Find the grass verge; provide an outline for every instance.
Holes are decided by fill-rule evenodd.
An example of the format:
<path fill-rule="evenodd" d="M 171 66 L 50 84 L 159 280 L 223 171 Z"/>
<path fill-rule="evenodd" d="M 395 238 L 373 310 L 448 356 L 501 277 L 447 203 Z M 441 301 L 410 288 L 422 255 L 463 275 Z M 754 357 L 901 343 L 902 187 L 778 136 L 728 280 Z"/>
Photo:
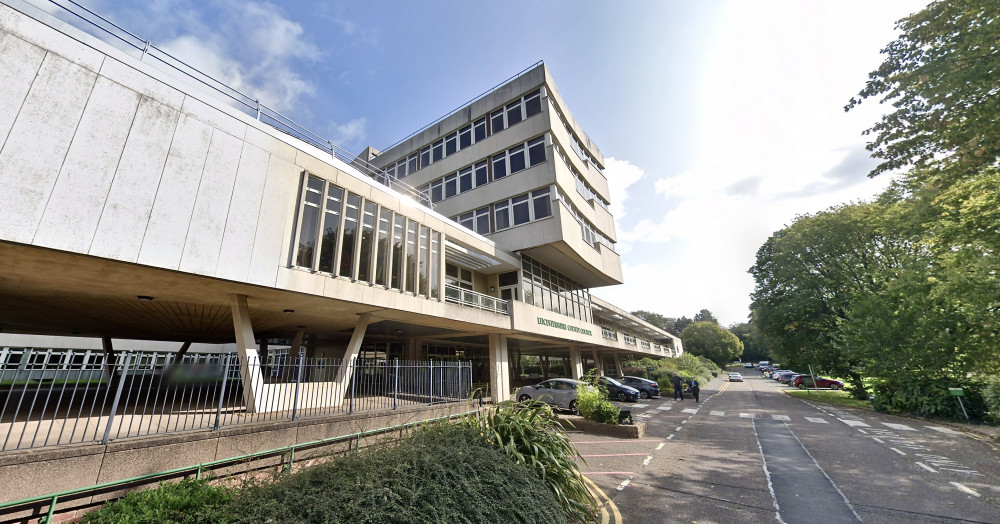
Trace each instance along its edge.
<path fill-rule="evenodd" d="M 808 400 L 864 409 L 871 409 L 870 402 L 866 400 L 860 400 L 852 398 L 849 393 L 842 390 L 794 390 L 790 389 L 784 391 L 787 395 Z"/>

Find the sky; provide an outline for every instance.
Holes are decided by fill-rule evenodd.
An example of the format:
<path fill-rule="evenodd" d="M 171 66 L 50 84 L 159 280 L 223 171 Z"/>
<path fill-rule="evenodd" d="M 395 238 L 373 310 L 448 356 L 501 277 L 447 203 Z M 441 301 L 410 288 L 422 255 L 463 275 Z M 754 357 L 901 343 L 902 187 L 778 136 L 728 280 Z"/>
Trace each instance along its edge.
<path fill-rule="evenodd" d="M 870 198 L 889 185 L 890 176 L 866 177 L 872 166 L 862 134 L 886 109 L 870 101 L 846 114 L 843 107 L 881 62 L 880 50 L 896 37 L 895 21 L 921 9 L 927 1 L 887 0 L 693 0 L 625 1 L 561 0 L 451 1 L 211 0 L 78 0 L 81 4 L 187 62 L 268 105 L 354 154 L 369 145 L 382 150 L 543 59 L 570 111 L 605 156 L 625 284 L 592 289 L 592 293 L 629 311 L 647 310 L 671 317 L 692 316 L 705 307 L 725 325 L 747 321 L 753 282 L 748 270 L 766 239 L 801 215 L 819 212 L 831 206 Z"/>

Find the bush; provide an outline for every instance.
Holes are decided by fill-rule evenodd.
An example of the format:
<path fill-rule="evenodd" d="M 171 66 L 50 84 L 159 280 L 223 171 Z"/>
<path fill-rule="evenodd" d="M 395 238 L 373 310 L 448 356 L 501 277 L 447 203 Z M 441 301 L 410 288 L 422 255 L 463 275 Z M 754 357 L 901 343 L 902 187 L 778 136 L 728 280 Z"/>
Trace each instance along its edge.
<path fill-rule="evenodd" d="M 271 484 L 252 486 L 241 493 L 232 509 L 235 523 L 348 523 L 355 524 L 431 522 L 485 523 L 512 522 L 564 523 L 567 519 L 552 493 L 536 475 L 537 463 L 529 466 L 511 459 L 510 453 L 487 443 L 487 435 L 481 435 L 474 425 L 439 423 L 418 430 L 399 442 L 367 448 L 322 465 L 315 466 Z M 538 431 L 541 427 L 524 424 L 525 429 Z M 516 442 L 506 442 L 510 447 L 518 447 Z M 545 459 L 541 451 L 534 458 Z"/>
<path fill-rule="evenodd" d="M 987 413 L 986 418 L 994 423 L 1000 423 L 1000 375 L 987 381 L 987 385 L 983 388 L 983 397 Z"/>
<path fill-rule="evenodd" d="M 965 420 L 965 416 L 955 398 L 949 393 L 948 388 L 961 387 L 966 395 L 961 398 L 966 411 L 971 419 L 984 420 L 987 412 L 984 396 L 984 385 L 980 382 L 964 378 L 932 377 L 910 377 L 906 378 L 896 378 L 874 382 L 872 386 L 874 393 L 871 403 L 873 409 L 890 413 L 905 413 L 932 418 L 945 418 Z"/>
<path fill-rule="evenodd" d="M 204 480 L 199 481 L 186 479 L 175 483 L 161 483 L 158 488 L 131 493 L 123 498 L 105 505 L 100 510 L 86 514 L 81 522 L 89 524 L 159 524 L 164 522 L 179 524 L 223 523 L 231 521 L 226 517 L 229 513 L 228 508 L 234 497 L 233 493 L 228 489 L 210 485 Z"/>
<path fill-rule="evenodd" d="M 586 384 L 580 386 L 577 393 L 578 407 L 581 416 L 586 419 L 601 423 L 610 424 L 617 424 L 620 410 L 608 401 L 606 391 L 602 391 L 602 387 Z"/>

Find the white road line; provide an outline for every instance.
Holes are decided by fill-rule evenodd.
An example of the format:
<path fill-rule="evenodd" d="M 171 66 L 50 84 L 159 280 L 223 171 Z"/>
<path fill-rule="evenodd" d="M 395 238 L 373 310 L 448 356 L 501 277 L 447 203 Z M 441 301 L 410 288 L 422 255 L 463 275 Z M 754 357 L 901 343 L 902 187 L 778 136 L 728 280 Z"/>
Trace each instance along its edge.
<path fill-rule="evenodd" d="M 814 417 L 805 417 L 805 419 L 811 422 L 816 423 L 826 424 L 829 422 L 828 421 L 822 418 Z"/>
<path fill-rule="evenodd" d="M 697 413 L 697 409 L 691 408 L 686 408 L 682 410 L 683 413 L 687 413 L 692 414 Z"/>
<path fill-rule="evenodd" d="M 676 435 L 672 433 L 673 434 L 670 434 L 667 438 L 667 440 L 672 440 L 672 438 Z"/>
<path fill-rule="evenodd" d="M 656 408 L 659 410 L 666 411 L 668 411 L 672 409 L 672 406 L 666 405 L 662 405 Z"/>
<path fill-rule="evenodd" d="M 656 446 L 655 450 L 658 451 L 660 450 L 664 447 L 665 443 L 662 442 Z"/>
<path fill-rule="evenodd" d="M 842 422 L 852 427 L 871 427 L 867 424 L 859 420 L 849 419 L 837 419 Z"/>
<path fill-rule="evenodd" d="M 979 493 L 974 490 L 963 485 L 957 482 L 953 481 L 949 483 L 961 491 L 976 497 L 982 497 Z"/>
<path fill-rule="evenodd" d="M 942 433 L 952 435 L 961 435 L 962 433 L 951 429 L 946 427 L 932 426 L 925 426 L 926 428 Z"/>
<path fill-rule="evenodd" d="M 891 450 L 901 455 L 905 456 L 908 455 L 904 452 L 896 448 L 892 447 L 890 447 Z"/>
<path fill-rule="evenodd" d="M 648 407 L 649 405 L 650 404 L 642 403 L 638 403 L 631 405 L 631 407 L 636 409 Z"/>
<path fill-rule="evenodd" d="M 741 413 L 738 415 L 742 418 L 748 418 L 753 419 L 755 418 L 755 414 L 751 413 Z"/>
<path fill-rule="evenodd" d="M 725 411 L 712 411 L 711 410 L 710 415 L 715 416 L 723 416 L 725 415 Z"/>
<path fill-rule="evenodd" d="M 773 414 L 771 416 L 773 420 L 782 421 L 790 421 L 790 417 L 785 415 Z"/>
<path fill-rule="evenodd" d="M 885 441 L 882 440 L 878 438 L 873 436 L 872 439 L 881 444 L 885 444 Z"/>
<path fill-rule="evenodd" d="M 682 426 L 679 426 L 675 428 L 675 431 L 680 431 L 682 428 Z"/>
<path fill-rule="evenodd" d="M 653 459 L 653 457 L 651 456 L 647 456 L 643 463 L 643 465 L 644 467 L 649 465 Z"/>
<path fill-rule="evenodd" d="M 892 429 L 903 431 L 916 431 L 915 429 L 909 426 L 903 424 L 891 423 L 883 423 L 882 424 Z"/>
<path fill-rule="evenodd" d="M 917 465 L 931 473 L 937 473 L 937 471 L 923 463 L 918 461 L 919 462 L 915 462 Z"/>
<path fill-rule="evenodd" d="M 626 480 L 619 484 L 616 489 L 619 491 L 621 491 L 630 484 L 631 481 L 633 477 L 629 476 Z"/>

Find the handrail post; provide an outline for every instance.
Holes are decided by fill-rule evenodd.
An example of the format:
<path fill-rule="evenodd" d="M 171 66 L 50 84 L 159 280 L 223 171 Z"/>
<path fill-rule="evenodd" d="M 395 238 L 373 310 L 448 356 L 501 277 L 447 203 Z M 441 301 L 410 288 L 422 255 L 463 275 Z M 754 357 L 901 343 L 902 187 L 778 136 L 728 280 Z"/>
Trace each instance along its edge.
<path fill-rule="evenodd" d="M 399 360 L 397 357 L 394 361 L 394 374 L 393 397 L 393 410 L 397 409 L 398 405 L 398 394 L 399 372 Z"/>
<path fill-rule="evenodd" d="M 119 376 L 117 391 L 111 408 L 108 421 L 101 444 L 107 444 L 109 440 L 111 430 L 123 388 L 129 368 L 129 362 L 132 356 L 130 353 L 126 353 L 125 357 L 125 361 L 123 365 L 121 374 Z"/>
<path fill-rule="evenodd" d="M 223 367 L 223 380 L 219 395 L 216 417 L 213 430 L 218 430 L 221 422 L 221 413 L 225 396 L 231 360 L 233 355 L 231 354 L 227 354 L 225 363 Z"/>
<path fill-rule="evenodd" d="M 350 391 L 349 410 L 349 414 L 353 414 L 353 407 L 355 392 L 355 388 L 357 368 L 355 365 L 356 361 L 355 359 L 350 359 L 347 364 L 352 367 L 350 375 L 351 377 Z"/>
<path fill-rule="evenodd" d="M 300 390 L 300 386 L 302 378 L 302 372 L 304 361 L 304 353 L 300 351 L 298 355 L 298 362 L 297 366 L 298 368 L 293 402 L 292 419 L 294 422 L 297 418 L 297 413 L 299 401 Z"/>
<path fill-rule="evenodd" d="M 255 100 L 256 108 L 256 118 L 259 122 L 261 118 L 261 106 L 258 98 Z"/>
<path fill-rule="evenodd" d="M 429 362 L 429 405 L 433 405 L 433 361 L 432 358 Z"/>

